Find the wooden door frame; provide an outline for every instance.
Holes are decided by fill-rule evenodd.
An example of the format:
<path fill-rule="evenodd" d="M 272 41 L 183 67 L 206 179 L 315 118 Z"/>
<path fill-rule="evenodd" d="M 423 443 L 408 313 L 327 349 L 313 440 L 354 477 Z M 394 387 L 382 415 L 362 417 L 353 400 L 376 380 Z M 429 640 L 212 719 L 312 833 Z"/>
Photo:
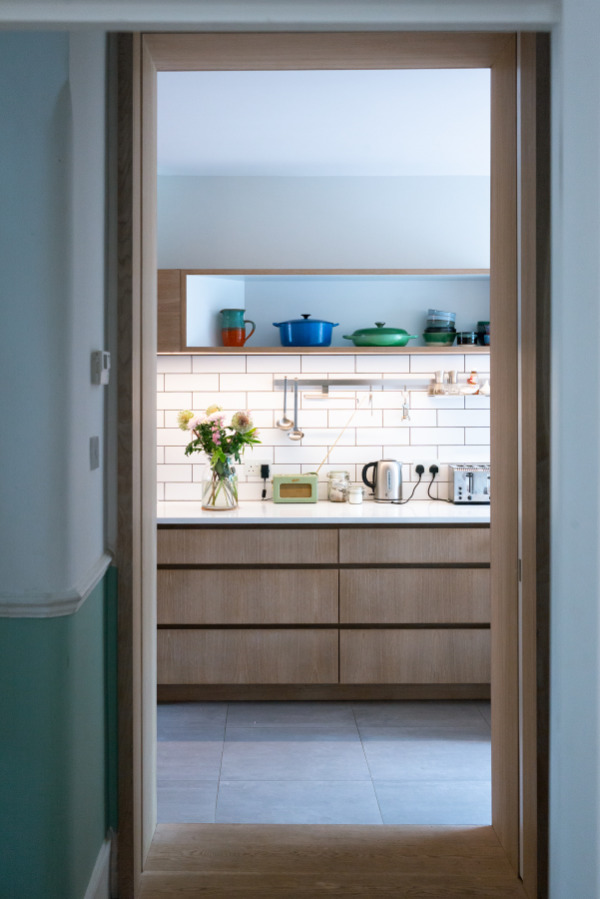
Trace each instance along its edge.
<path fill-rule="evenodd" d="M 492 760 L 493 826 L 516 875 L 520 870 L 528 896 L 537 896 L 540 849 L 539 796 L 537 739 L 538 681 L 530 666 L 539 658 L 536 640 L 538 588 L 545 570 L 539 559 L 547 550 L 547 506 L 540 515 L 535 494 L 518 486 L 523 465 L 535 476 L 540 459 L 522 453 L 520 440 L 532 440 L 535 451 L 546 408 L 537 401 L 540 384 L 546 389 L 547 362 L 543 333 L 534 347 L 519 322 L 538 322 L 539 271 L 542 257 L 529 256 L 520 264 L 522 245 L 529 249 L 539 236 L 536 214 L 540 200 L 531 184 L 543 193 L 548 185 L 536 179 L 536 92 L 536 43 L 515 34 L 442 32 L 320 33 L 137 34 L 119 36 L 119 177 L 119 558 L 119 844 L 120 896 L 137 896 L 139 880 L 155 827 L 155 531 L 156 527 L 155 436 L 156 294 L 156 73 L 161 70 L 206 70 L 490 67 L 492 74 L 492 211 L 490 300 L 493 337 L 492 467 L 494 478 L 492 517 L 492 728 L 494 734 Z M 533 357 L 535 377 L 519 382 L 520 367 L 524 375 Z M 522 349 L 530 354 L 522 366 Z M 519 586 L 520 559 L 524 578 Z M 534 419 L 523 417 L 534 408 Z"/>

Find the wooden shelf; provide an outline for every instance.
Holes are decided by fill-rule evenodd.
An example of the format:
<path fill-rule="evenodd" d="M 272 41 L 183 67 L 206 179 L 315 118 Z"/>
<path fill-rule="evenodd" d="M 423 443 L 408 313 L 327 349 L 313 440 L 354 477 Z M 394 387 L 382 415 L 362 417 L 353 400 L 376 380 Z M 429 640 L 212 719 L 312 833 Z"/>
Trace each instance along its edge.
<path fill-rule="evenodd" d="M 313 355 L 323 354 L 330 355 L 396 355 L 437 354 L 486 354 L 490 352 L 490 346 L 457 346 L 443 347 L 421 346 L 389 347 L 284 347 L 280 346 L 256 347 L 221 347 L 191 347 L 177 351 L 159 351 L 157 355 L 283 355 L 287 354 L 300 355 L 308 354 Z"/>

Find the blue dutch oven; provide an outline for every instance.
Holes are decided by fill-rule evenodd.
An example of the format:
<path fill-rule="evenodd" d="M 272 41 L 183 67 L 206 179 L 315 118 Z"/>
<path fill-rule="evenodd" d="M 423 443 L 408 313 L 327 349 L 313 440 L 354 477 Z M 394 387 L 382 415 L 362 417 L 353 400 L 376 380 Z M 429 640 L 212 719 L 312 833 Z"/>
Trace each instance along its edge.
<path fill-rule="evenodd" d="M 303 314 L 302 318 L 279 323 L 272 324 L 280 329 L 280 341 L 282 346 L 330 346 L 332 337 L 332 329 L 339 324 L 321 320 L 309 320 L 310 314 Z"/>

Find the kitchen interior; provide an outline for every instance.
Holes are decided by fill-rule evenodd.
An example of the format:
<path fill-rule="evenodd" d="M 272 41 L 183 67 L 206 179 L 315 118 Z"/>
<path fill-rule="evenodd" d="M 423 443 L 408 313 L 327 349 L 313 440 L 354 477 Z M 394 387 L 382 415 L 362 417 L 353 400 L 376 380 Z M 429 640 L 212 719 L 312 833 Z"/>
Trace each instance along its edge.
<path fill-rule="evenodd" d="M 158 252 L 159 343 L 157 396 L 158 526 L 158 821 L 208 823 L 485 825 L 491 821 L 489 677 L 490 357 L 489 288 L 489 70 L 159 73 Z M 234 491 L 210 491 L 214 474 L 204 453 L 184 453 L 195 432 L 180 426 L 182 410 L 203 419 L 213 405 L 227 426 L 238 412 L 249 412 L 259 443 L 246 447 L 233 475 Z"/>

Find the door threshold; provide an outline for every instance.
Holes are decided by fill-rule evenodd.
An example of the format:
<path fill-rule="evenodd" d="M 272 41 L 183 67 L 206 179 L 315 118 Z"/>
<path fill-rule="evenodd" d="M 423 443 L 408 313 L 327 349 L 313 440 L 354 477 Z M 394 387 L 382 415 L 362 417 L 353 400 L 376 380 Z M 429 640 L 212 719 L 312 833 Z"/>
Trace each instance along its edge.
<path fill-rule="evenodd" d="M 213 899 L 252 897 L 267 899 L 322 896 L 407 897 L 414 899 L 462 899 L 469 897 L 492 899 L 527 899 L 521 881 L 511 867 L 492 827 L 374 826 L 333 825 L 159 824 L 156 829 L 141 879 L 140 899 L 163 899 L 168 896 L 209 896 Z"/>

